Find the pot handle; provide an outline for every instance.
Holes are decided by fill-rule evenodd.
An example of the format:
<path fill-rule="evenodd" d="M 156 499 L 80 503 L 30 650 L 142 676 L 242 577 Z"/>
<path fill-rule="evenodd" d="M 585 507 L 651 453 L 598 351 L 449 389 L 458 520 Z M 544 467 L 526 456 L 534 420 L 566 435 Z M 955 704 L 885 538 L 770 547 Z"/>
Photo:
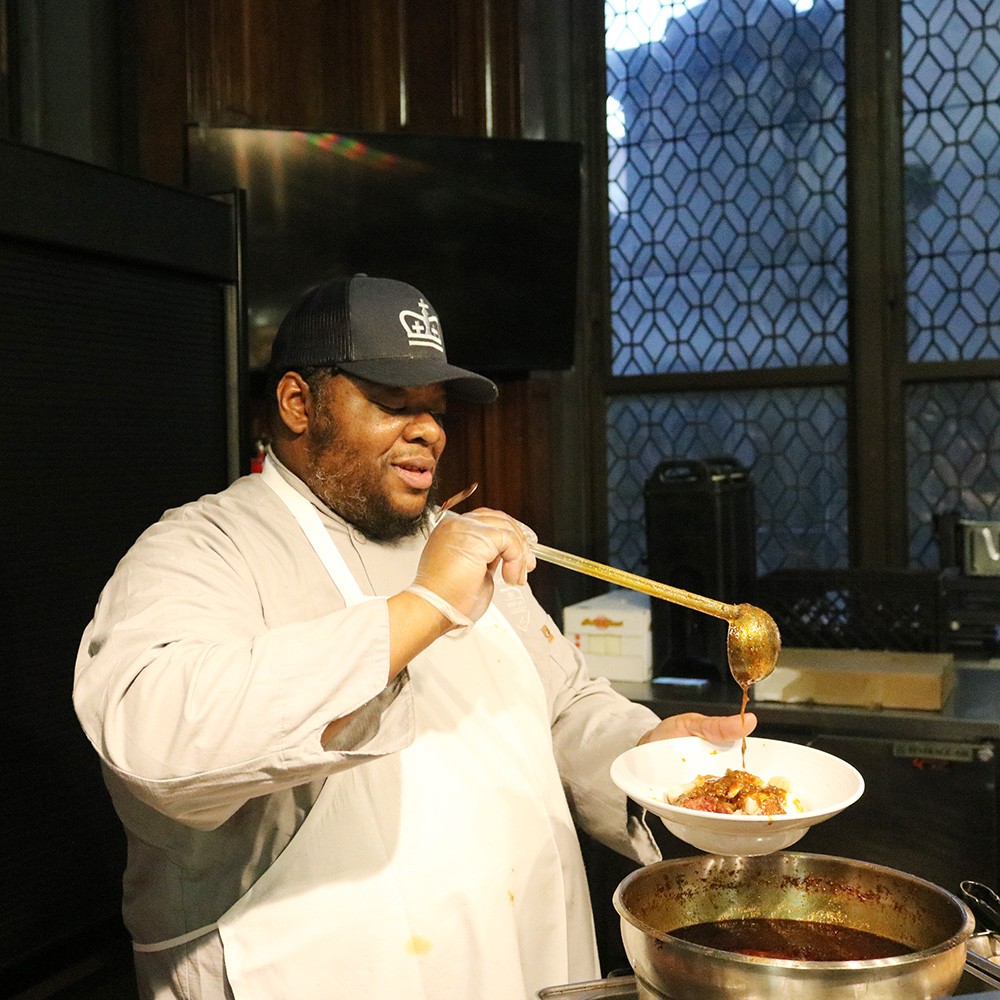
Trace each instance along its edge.
<path fill-rule="evenodd" d="M 1000 896 L 990 887 L 974 880 L 965 880 L 960 883 L 960 890 L 962 895 L 983 927 L 992 932 L 1000 932 Z"/>

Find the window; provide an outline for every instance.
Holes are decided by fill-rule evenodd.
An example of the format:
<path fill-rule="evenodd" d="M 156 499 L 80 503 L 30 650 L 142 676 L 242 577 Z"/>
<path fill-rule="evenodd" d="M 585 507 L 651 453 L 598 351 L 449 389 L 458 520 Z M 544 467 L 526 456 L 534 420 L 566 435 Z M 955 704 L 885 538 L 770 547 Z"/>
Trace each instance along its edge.
<path fill-rule="evenodd" d="M 949 511 L 976 518 L 1000 515 L 1000 363 L 1000 5 L 958 0 L 883 0 L 856 22 L 845 16 L 843 0 L 686 0 L 610 0 L 605 4 L 611 314 L 606 417 L 609 555 L 620 566 L 641 571 L 644 562 L 643 485 L 659 460 L 730 454 L 750 470 L 755 485 L 758 569 L 937 564 L 933 514 Z"/>
<path fill-rule="evenodd" d="M 936 549 L 930 528 L 932 512 L 953 509 L 972 519 L 995 518 L 1000 512 L 1000 383 L 995 379 L 1000 340 L 1000 9 L 997 4 L 964 0 L 910 0 L 902 6 L 902 128 L 906 238 L 907 366 L 912 373 L 905 390 L 909 556 L 913 564 L 934 565 Z M 953 383 L 934 377 L 950 368 L 968 375 Z"/>

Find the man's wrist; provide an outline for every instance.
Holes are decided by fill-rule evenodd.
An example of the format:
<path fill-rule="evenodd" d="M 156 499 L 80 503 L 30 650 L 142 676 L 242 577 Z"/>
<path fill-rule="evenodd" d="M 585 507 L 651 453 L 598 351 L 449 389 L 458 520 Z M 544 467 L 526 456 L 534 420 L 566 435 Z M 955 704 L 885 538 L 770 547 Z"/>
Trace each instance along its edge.
<path fill-rule="evenodd" d="M 450 603 L 430 589 L 418 584 L 413 584 L 405 589 L 404 593 L 410 593 L 422 599 L 431 605 L 451 623 L 452 627 L 447 633 L 451 635 L 461 634 L 473 625 L 473 621 L 453 607 Z"/>

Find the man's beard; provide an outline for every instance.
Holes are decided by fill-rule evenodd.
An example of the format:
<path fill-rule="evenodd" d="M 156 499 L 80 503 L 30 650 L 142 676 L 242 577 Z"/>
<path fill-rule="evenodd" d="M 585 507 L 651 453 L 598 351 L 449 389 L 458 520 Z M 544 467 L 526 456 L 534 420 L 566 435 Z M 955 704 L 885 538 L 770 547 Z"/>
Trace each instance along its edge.
<path fill-rule="evenodd" d="M 427 503 L 418 515 L 410 515 L 397 511 L 391 505 L 379 472 L 368 466 L 358 452 L 343 443 L 341 436 L 331 422 L 325 420 L 308 431 L 308 458 L 306 483 L 319 499 L 368 538 L 377 541 L 393 541 L 419 534 L 429 522 L 430 512 L 438 492 L 438 484 L 436 478 L 428 494 Z M 336 468 L 331 470 L 322 458 L 335 452 L 337 456 Z"/>

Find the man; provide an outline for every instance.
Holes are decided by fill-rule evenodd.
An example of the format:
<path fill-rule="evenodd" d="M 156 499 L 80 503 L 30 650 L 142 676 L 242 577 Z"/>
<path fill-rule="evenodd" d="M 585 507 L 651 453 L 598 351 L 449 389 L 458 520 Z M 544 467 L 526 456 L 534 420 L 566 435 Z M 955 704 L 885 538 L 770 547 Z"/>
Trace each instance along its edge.
<path fill-rule="evenodd" d="M 139 538 L 105 589 L 81 643 L 73 700 L 84 728 L 101 757 L 109 789 L 130 839 L 124 903 L 142 997 L 256 1000 L 343 998 L 502 1000 L 532 996 L 543 986 L 599 977 L 587 888 L 574 823 L 617 850 L 647 862 L 657 856 L 655 844 L 607 776 L 611 760 L 638 741 L 691 733 L 737 739 L 741 720 L 683 716 L 663 721 L 588 676 L 582 660 L 533 598 L 525 580 L 534 565 L 526 528 L 502 512 L 445 513 L 428 502 L 446 440 L 441 421 L 450 394 L 486 404 L 497 396 L 493 382 L 447 363 L 438 317 L 418 290 L 393 280 L 356 276 L 312 289 L 282 322 L 272 352 L 271 446 L 262 474 L 244 477 L 222 492 L 169 512 Z"/>

